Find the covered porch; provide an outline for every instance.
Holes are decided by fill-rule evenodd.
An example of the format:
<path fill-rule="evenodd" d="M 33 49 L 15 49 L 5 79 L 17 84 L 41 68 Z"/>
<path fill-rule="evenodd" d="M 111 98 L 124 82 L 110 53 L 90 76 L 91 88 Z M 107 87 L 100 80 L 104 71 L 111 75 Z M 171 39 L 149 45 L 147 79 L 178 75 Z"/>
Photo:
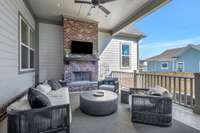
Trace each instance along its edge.
<path fill-rule="evenodd" d="M 171 1 L 168 0 L 141 0 L 137 1 L 123 0 L 108 0 L 74 2 L 74 0 L 24 0 L 12 1 L 2 0 L 0 3 L 0 15 L 3 15 L 0 25 L 2 31 L 0 35 L 2 42 L 2 63 L 0 66 L 0 72 L 2 72 L 0 90 L 1 88 L 0 101 L 0 133 L 7 133 L 7 114 L 6 110 L 8 106 L 22 97 L 27 94 L 28 89 L 50 79 L 60 80 L 64 81 L 65 86 L 69 91 L 70 102 L 72 117 L 71 125 L 70 129 L 72 133 L 142 133 L 159 133 L 161 132 L 166 133 L 170 132 L 175 133 L 195 133 L 199 132 L 200 128 L 198 124 L 200 121 L 200 116 L 192 112 L 199 113 L 200 98 L 199 83 L 200 75 L 196 74 L 191 77 L 176 77 L 165 75 L 138 73 L 137 72 L 131 73 L 112 72 L 109 77 L 116 78 L 120 81 L 119 93 L 122 88 L 149 88 L 159 85 L 168 89 L 173 94 L 173 124 L 169 127 L 162 127 L 131 122 L 131 112 L 128 104 L 122 104 L 119 97 L 117 104 L 118 108 L 117 112 L 108 116 L 101 117 L 89 116 L 80 111 L 80 94 L 87 92 L 91 89 L 97 89 L 96 83 L 99 81 L 99 68 L 98 63 L 100 55 L 107 46 L 112 38 L 133 40 L 136 47 L 135 62 L 137 70 L 139 59 L 139 40 L 145 35 L 140 34 L 134 30 L 130 32 L 127 27 L 133 26 L 134 22 L 138 20 L 163 6 Z M 103 7 L 99 5 L 99 1 L 103 4 L 107 2 L 115 2 L 112 4 L 108 3 Z M 74 86 L 74 81 L 78 81 L 80 84 Z M 50 131 L 44 131 L 44 133 L 50 132 L 54 132 L 54 128 Z M 86 47 L 76 46 L 81 43 Z M 120 92 L 117 96 L 120 97 Z M 172 87 L 171 83 L 175 85 Z"/>

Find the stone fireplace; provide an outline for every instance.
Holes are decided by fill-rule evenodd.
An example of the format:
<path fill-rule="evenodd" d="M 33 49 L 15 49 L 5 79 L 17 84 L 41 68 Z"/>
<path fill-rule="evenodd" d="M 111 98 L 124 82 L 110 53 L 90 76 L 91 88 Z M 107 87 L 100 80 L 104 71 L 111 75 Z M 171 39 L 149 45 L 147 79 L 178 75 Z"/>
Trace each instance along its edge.
<path fill-rule="evenodd" d="M 65 81 L 67 81 L 67 83 L 78 81 L 93 81 L 97 80 L 98 76 L 98 67 L 97 60 L 95 61 L 91 61 L 87 60 L 86 62 L 86 60 L 82 61 L 78 60 L 78 61 L 73 59 L 73 60 L 68 61 L 70 57 L 65 59 L 65 62 L 68 62 L 68 64 L 65 64 L 65 69 L 64 67 L 65 73 L 64 72 L 65 77 Z"/>
<path fill-rule="evenodd" d="M 64 78 L 67 83 L 70 84 L 74 82 L 86 81 L 90 82 L 98 80 L 98 59 L 97 55 L 98 47 L 98 25 L 96 22 L 92 22 L 82 21 L 70 18 L 64 18 L 64 49 L 65 53 L 64 62 Z M 71 47 L 73 46 L 71 45 L 75 42 L 76 42 L 76 46 Z M 93 47 L 88 47 L 90 43 Z M 91 52 L 88 52 L 90 48 L 92 48 Z M 84 53 L 83 49 L 84 50 L 85 48 L 86 52 Z M 80 49 L 75 49 L 78 48 Z"/>

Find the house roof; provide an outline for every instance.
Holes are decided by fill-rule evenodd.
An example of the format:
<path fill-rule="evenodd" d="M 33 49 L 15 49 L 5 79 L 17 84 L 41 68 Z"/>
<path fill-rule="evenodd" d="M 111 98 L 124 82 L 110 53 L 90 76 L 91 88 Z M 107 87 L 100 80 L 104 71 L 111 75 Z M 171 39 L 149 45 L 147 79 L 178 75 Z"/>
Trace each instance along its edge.
<path fill-rule="evenodd" d="M 172 59 L 177 57 L 184 53 L 185 51 L 191 48 L 193 48 L 199 50 L 200 50 L 200 45 L 196 45 L 190 44 L 185 47 L 172 49 L 170 49 L 165 51 L 159 55 L 154 56 L 147 59 L 145 60 L 150 61 L 165 61 L 172 60 Z"/>
<path fill-rule="evenodd" d="M 117 33 L 118 36 L 133 37 L 135 37 L 139 38 L 137 37 L 141 38 L 145 37 L 144 33 L 140 31 L 132 24 L 127 26 L 126 27 L 119 31 L 118 35 Z"/>

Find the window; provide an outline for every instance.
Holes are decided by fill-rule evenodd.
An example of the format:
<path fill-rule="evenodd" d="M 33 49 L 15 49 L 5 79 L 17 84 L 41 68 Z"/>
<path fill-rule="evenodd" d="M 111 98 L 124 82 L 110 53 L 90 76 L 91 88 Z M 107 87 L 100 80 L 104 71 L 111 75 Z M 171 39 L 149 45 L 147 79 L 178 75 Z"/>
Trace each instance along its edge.
<path fill-rule="evenodd" d="M 19 26 L 20 28 L 20 58 L 19 57 L 20 63 L 20 72 L 34 70 L 34 50 L 35 52 L 34 46 L 35 48 L 34 43 L 35 45 L 34 38 L 34 32 L 31 28 L 21 16 L 20 17 L 19 16 L 20 20 Z"/>
<path fill-rule="evenodd" d="M 168 69 L 168 62 L 162 62 L 161 65 L 161 69 Z"/>
<path fill-rule="evenodd" d="M 183 72 L 184 70 L 184 62 L 177 62 L 177 71 L 179 72 Z"/>
<path fill-rule="evenodd" d="M 126 68 L 130 67 L 130 45 L 128 44 L 122 44 L 121 47 L 121 64 L 122 68 Z"/>

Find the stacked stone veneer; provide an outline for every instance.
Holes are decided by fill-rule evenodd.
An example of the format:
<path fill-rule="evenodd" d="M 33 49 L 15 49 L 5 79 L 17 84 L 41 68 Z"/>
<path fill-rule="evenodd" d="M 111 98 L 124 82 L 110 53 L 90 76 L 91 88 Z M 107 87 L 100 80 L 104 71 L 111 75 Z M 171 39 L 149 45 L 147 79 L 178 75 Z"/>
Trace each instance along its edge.
<path fill-rule="evenodd" d="M 90 72 L 91 74 L 91 80 L 97 80 L 98 78 L 98 66 L 97 61 L 70 61 L 69 64 L 65 64 L 64 68 L 65 72 L 65 79 L 68 83 L 72 82 L 74 78 L 74 73 L 72 72 Z"/>
<path fill-rule="evenodd" d="M 69 50 L 71 46 L 71 42 L 72 40 L 77 41 L 92 42 L 93 44 L 93 55 L 89 58 L 94 57 L 94 56 L 97 52 L 98 44 L 98 25 L 95 21 L 95 23 L 83 21 L 78 20 L 69 18 L 64 18 L 64 47 L 65 51 L 69 51 Z M 77 61 L 79 60 L 71 60 L 66 62 L 66 60 L 65 59 L 64 72 L 65 70 L 64 75 L 65 80 L 69 83 L 72 82 L 74 77 L 73 72 L 79 72 L 77 71 L 87 72 L 91 72 L 91 80 L 97 80 L 98 78 L 98 62 L 94 60 L 90 61 L 91 60 L 87 59 L 87 56 L 83 56 L 85 60 Z"/>

